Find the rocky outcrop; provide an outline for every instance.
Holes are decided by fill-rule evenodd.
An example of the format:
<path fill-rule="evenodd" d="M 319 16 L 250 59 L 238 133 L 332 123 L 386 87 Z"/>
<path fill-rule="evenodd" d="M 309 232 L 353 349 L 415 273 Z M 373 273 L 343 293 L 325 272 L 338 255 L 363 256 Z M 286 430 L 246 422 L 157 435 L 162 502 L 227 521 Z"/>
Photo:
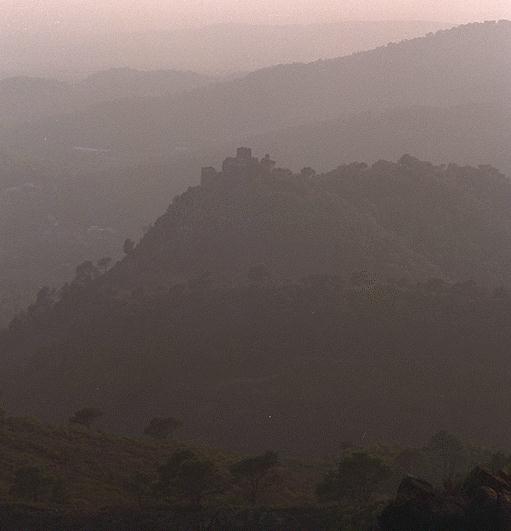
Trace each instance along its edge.
<path fill-rule="evenodd" d="M 503 472 L 495 474 L 479 467 L 471 472 L 456 492 L 439 491 L 425 481 L 408 476 L 401 482 L 395 500 L 388 505 L 379 518 L 379 531 L 466 531 L 511 531 L 511 477 Z"/>

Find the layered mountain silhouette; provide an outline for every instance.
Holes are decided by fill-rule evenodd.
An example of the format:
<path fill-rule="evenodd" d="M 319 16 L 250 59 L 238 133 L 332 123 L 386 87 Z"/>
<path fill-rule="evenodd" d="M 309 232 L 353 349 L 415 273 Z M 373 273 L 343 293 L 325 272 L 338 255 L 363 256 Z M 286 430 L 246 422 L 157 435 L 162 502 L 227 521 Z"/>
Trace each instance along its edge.
<path fill-rule="evenodd" d="M 450 26 L 439 22 L 417 21 L 364 21 L 321 24 L 295 25 L 276 24 L 272 25 L 220 24 L 201 27 L 130 33 L 111 32 L 99 36 L 97 30 L 91 35 L 80 33 L 65 36 L 66 46 L 62 46 L 62 36 L 58 31 L 36 35 L 27 35 L 22 32 L 0 35 L 0 43 L 4 52 L 0 62 L 0 70 L 19 72 L 63 72 L 69 75 L 107 69 L 113 66 L 122 65 L 142 69 L 163 69 L 194 70 L 202 72 L 244 72 L 275 64 L 300 61 L 305 62 L 323 58 L 336 57 L 380 46 L 392 41 L 397 41 L 422 35 Z"/>
<path fill-rule="evenodd" d="M 511 140 L 510 110 L 505 96 L 510 78 L 505 50 L 509 48 L 509 22 L 468 25 L 422 38 L 331 61 L 268 68 L 236 81 L 213 84 L 179 97 L 160 94 L 211 81 L 185 72 L 139 72 L 127 69 L 118 69 L 97 74 L 73 84 L 42 80 L 13 79 L 0 82 L 0 91 L 9 94 L 0 106 L 8 120 L 23 120 L 51 113 L 50 117 L 14 129 L 4 128 L 2 153 L 14 152 L 17 167 L 1 172 L 9 187 L 44 183 L 45 219 L 73 226 L 68 233 L 76 235 L 94 227 L 114 229 L 117 235 L 106 254 L 116 257 L 125 236 L 138 237 L 142 228 L 153 220 L 172 196 L 195 182 L 201 165 L 215 161 L 220 164 L 224 154 L 243 142 L 256 148 L 259 153 L 270 152 L 284 165 L 296 169 L 309 165 L 321 172 L 356 159 L 372 163 L 380 159 L 397 160 L 405 151 L 436 163 L 491 164 L 511 175 L 508 144 Z M 51 268 L 66 271 L 60 276 L 41 271 L 30 275 L 30 285 L 66 280 L 73 261 L 62 257 L 87 255 L 66 252 L 52 254 L 57 259 Z M 32 218 L 30 201 L 7 208 L 11 214 L 4 224 L 7 231 L 15 231 L 23 242 L 19 229 L 25 225 L 23 218 Z M 23 252 L 14 251 L 19 260 L 37 266 L 41 253 L 26 245 Z M 53 114 L 57 110 L 62 111 L 126 95 L 124 100 L 109 101 L 78 114 Z M 43 169 L 24 175 L 24 168 L 29 160 L 41 159 Z M 328 107 L 327 121 L 319 121 L 318 105 Z M 285 123 L 307 120 L 314 120 L 286 128 Z M 100 255 L 88 246 L 91 259 Z M 254 129 L 265 130 L 257 135 L 247 134 Z M 9 244 L 3 252 L 11 253 Z M 383 110 L 397 105 L 399 109 Z M 416 107 L 403 107 L 412 102 Z"/>
<path fill-rule="evenodd" d="M 186 423 L 188 436 L 234 448 L 259 449 L 268 445 L 294 451 L 330 450 L 343 439 L 362 438 L 412 441 L 422 439 L 445 422 L 470 437 L 481 433 L 481 424 L 502 427 L 486 433 L 485 442 L 509 442 L 511 434 L 488 413 L 489 403 L 499 419 L 506 408 L 501 383 L 508 366 L 510 300 L 504 289 L 492 290 L 509 280 L 511 217 L 508 206 L 511 198 L 511 182 L 492 167 L 436 166 L 405 155 L 396 163 L 381 161 L 370 167 L 358 162 L 317 176 L 307 167 L 298 175 L 277 167 L 269 156 L 258 160 L 245 148 L 225 160 L 222 171 L 204 168 L 201 185 L 179 195 L 137 245 L 125 244 L 126 257 L 106 273 L 90 262 L 78 266 L 75 280 L 58 292 L 42 290 L 28 312 L 15 320 L 1 339 L 2 384 L 9 408 L 56 419 L 85 404 L 115 410 L 115 428 L 136 431 L 146 417 L 173 409 Z M 470 384 L 471 400 L 459 394 Z M 424 402 L 436 405 L 424 416 Z"/>
<path fill-rule="evenodd" d="M 477 103 L 506 102 L 510 89 L 511 77 L 507 51 L 511 46 L 511 22 L 503 21 L 498 23 L 473 24 L 439 32 L 428 36 L 345 57 L 306 64 L 281 65 L 254 72 L 241 79 L 212 85 L 178 96 L 148 99 L 137 102 L 106 103 L 79 114 L 64 116 L 55 121 L 32 125 L 30 130 L 21 130 L 15 138 L 37 145 L 88 145 L 99 148 L 136 151 L 170 152 L 182 146 L 192 149 L 209 141 L 233 138 L 313 121 L 323 120 L 349 113 L 414 106 L 436 106 L 445 107 Z"/>
<path fill-rule="evenodd" d="M 125 68 L 118 68 L 96 73 L 80 81 L 66 82 L 53 79 L 32 77 L 8 77 L 0 80 L 0 117 L 4 125 L 46 118 L 51 116 L 82 111 L 95 104 L 123 99 L 143 98 L 172 95 L 182 91 L 190 90 L 211 82 L 211 78 L 190 72 L 172 71 L 142 71 Z"/>

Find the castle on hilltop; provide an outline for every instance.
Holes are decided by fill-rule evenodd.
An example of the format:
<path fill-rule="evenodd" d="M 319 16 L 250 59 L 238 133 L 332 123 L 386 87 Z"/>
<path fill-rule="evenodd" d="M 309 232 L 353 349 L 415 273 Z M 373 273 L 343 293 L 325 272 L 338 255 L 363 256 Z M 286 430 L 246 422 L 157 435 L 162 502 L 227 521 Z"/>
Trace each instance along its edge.
<path fill-rule="evenodd" d="M 259 175 L 270 174 L 274 169 L 276 164 L 268 154 L 260 160 L 252 155 L 252 149 L 245 147 L 241 147 L 237 149 L 236 157 L 229 157 L 224 160 L 222 166 L 222 171 L 218 172 L 214 167 L 203 167 L 201 173 L 201 185 L 207 185 L 217 180 L 220 176 L 225 178 L 234 177 L 250 177 Z"/>

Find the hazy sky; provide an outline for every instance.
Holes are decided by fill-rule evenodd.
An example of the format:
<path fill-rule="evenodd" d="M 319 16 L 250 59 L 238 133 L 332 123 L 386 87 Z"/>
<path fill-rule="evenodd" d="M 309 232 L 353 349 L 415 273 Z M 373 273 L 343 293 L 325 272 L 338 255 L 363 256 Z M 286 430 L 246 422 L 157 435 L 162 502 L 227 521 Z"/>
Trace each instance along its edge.
<path fill-rule="evenodd" d="M 106 31 L 110 29 L 130 31 L 188 25 L 200 25 L 223 22 L 280 23 L 337 21 L 341 20 L 424 19 L 451 22 L 462 22 L 487 19 L 511 18 L 511 0 L 135 0 L 0 0 L 0 30 L 25 31 L 46 30 L 50 27 L 60 27 L 67 31 L 85 30 Z"/>

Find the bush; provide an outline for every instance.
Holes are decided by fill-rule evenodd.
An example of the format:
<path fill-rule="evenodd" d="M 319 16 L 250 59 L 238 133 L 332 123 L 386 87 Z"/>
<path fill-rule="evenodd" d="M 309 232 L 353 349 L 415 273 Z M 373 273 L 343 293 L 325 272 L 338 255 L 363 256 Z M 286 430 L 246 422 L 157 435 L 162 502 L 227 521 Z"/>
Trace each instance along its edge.
<path fill-rule="evenodd" d="M 195 455 L 191 450 L 182 449 L 175 452 L 165 465 L 159 466 L 158 473 L 159 479 L 155 487 L 156 493 L 161 496 L 174 498 L 179 501 L 185 501 L 196 507 L 200 507 L 207 497 L 221 492 L 224 486 L 224 478 L 213 462 Z"/>
<path fill-rule="evenodd" d="M 261 455 L 244 459 L 234 464 L 230 469 L 238 484 L 242 487 L 249 502 L 254 506 L 257 502 L 261 492 L 276 484 L 280 481 L 280 477 L 277 473 L 276 469 L 280 464 L 279 455 L 275 452 L 269 451 Z"/>
<path fill-rule="evenodd" d="M 9 492 L 13 497 L 28 501 L 35 502 L 46 500 L 60 503 L 64 501 L 65 495 L 64 483 L 61 479 L 52 477 L 39 468 L 34 466 L 22 467 L 16 470 L 13 484 Z"/>
<path fill-rule="evenodd" d="M 165 439 L 171 436 L 176 430 L 182 426 L 182 422 L 172 417 L 167 417 L 163 418 L 159 417 L 151 420 L 151 421 L 144 431 L 145 435 L 158 439 Z"/>
<path fill-rule="evenodd" d="M 101 417 L 103 416 L 103 412 L 96 408 L 85 408 L 78 411 L 69 419 L 70 423 L 82 425 L 90 429 L 92 424 Z"/>
<path fill-rule="evenodd" d="M 363 502 L 367 502 L 375 492 L 377 492 L 383 482 L 391 476 L 391 470 L 380 458 L 369 455 L 365 452 L 356 452 L 351 455 L 341 460 L 336 471 L 329 472 L 315 490 L 320 501 L 341 501 L 346 500 L 357 503 Z"/>

